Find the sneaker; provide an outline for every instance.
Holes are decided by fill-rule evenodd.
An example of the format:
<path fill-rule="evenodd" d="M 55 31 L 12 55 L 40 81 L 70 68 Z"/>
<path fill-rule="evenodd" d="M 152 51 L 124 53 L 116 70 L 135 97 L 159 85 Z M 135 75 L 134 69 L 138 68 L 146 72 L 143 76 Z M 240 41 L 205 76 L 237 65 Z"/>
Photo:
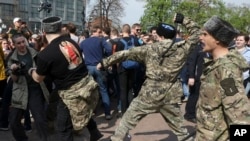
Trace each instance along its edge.
<path fill-rule="evenodd" d="M 186 97 L 181 101 L 183 102 L 187 102 L 188 101 L 188 97 Z"/>
<path fill-rule="evenodd" d="M 105 115 L 105 119 L 107 120 L 111 120 L 112 118 L 112 116 L 110 115 Z"/>
<path fill-rule="evenodd" d="M 111 136 L 109 141 L 115 141 L 120 140 L 118 141 L 122 140 L 131 141 L 132 140 L 132 136 L 131 135 L 127 133 L 125 137 L 124 138 L 125 139 L 121 139 L 124 137 L 116 136 L 118 135 L 113 135 Z"/>
<path fill-rule="evenodd" d="M 122 111 L 119 110 L 117 114 L 116 115 L 117 118 L 121 118 L 123 114 L 122 115 Z"/>
<path fill-rule="evenodd" d="M 182 102 L 181 101 L 176 104 L 181 105 L 182 105 Z"/>
<path fill-rule="evenodd" d="M 193 123 L 197 123 L 197 122 L 196 118 L 185 118 L 186 120 Z"/>
<path fill-rule="evenodd" d="M 7 127 L 0 127 L 0 131 L 8 131 L 10 129 Z"/>

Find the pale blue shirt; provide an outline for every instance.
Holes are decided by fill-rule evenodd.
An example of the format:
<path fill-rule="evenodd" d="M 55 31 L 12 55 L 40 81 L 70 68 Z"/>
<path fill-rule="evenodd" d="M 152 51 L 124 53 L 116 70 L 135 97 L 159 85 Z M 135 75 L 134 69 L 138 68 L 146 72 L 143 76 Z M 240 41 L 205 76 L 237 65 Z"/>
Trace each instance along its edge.
<path fill-rule="evenodd" d="M 250 48 L 249 47 L 245 47 L 245 48 L 241 53 L 241 54 L 246 60 L 249 65 L 250 65 Z M 249 70 L 244 72 L 243 73 L 243 78 L 244 80 L 248 78 L 249 76 Z"/>

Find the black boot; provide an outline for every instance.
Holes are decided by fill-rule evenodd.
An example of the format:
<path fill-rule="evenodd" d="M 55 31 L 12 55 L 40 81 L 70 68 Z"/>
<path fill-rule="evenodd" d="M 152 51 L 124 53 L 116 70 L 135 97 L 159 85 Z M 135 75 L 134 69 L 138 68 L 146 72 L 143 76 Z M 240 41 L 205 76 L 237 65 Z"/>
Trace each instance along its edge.
<path fill-rule="evenodd" d="M 99 141 L 97 140 L 103 137 L 103 133 L 102 135 L 99 130 L 96 128 L 96 129 L 89 131 L 90 135 L 90 141 Z"/>

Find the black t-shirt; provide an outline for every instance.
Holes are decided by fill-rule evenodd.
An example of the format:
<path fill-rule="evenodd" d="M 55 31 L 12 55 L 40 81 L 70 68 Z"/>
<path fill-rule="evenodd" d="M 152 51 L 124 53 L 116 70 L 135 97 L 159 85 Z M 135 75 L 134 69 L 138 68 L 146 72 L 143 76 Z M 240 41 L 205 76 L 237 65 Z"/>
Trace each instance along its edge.
<path fill-rule="evenodd" d="M 77 43 L 68 37 L 66 36 L 60 36 L 52 41 L 47 47 L 38 54 L 37 59 L 37 73 L 40 75 L 49 76 L 53 80 L 55 84 L 57 89 L 62 90 L 69 88 L 71 86 L 80 80 L 87 75 L 88 71 L 86 67 L 79 47 Z"/>
<path fill-rule="evenodd" d="M 111 39 L 109 40 L 112 46 L 112 55 L 115 51 L 116 52 L 123 50 L 124 50 L 124 44 L 119 40 L 121 39 L 117 38 L 115 39 Z M 115 45 L 115 49 L 114 47 Z"/>

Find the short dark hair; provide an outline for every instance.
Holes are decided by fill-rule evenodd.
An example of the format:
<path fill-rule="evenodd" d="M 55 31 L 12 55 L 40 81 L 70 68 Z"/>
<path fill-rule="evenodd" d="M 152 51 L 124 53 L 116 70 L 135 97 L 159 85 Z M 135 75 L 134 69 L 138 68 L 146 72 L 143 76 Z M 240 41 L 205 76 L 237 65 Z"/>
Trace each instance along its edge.
<path fill-rule="evenodd" d="M 110 36 L 111 30 L 111 28 L 109 27 L 104 27 L 102 31 L 109 36 Z"/>
<path fill-rule="evenodd" d="M 3 39 L 8 39 L 9 37 L 10 36 L 6 33 L 2 33 L 1 35 L 0 33 L 0 37 Z"/>
<path fill-rule="evenodd" d="M 84 38 L 89 38 L 90 34 L 89 36 L 89 31 L 88 30 L 84 30 L 82 33 L 82 36 L 86 37 Z"/>
<path fill-rule="evenodd" d="M 92 27 L 91 30 L 91 34 L 97 32 L 99 28 L 101 31 L 101 27 L 97 25 L 96 25 Z"/>
<path fill-rule="evenodd" d="M 239 33 L 236 37 L 236 38 L 240 36 L 244 36 L 244 39 L 247 43 L 249 40 L 249 36 L 248 35 L 243 33 Z"/>
<path fill-rule="evenodd" d="M 117 36 L 119 36 L 119 31 L 115 28 L 114 27 L 111 31 L 111 34 Z"/>
<path fill-rule="evenodd" d="M 14 34 L 11 38 L 12 42 L 15 43 L 16 38 L 23 37 L 26 39 L 24 35 L 20 33 L 18 33 Z"/>
<path fill-rule="evenodd" d="M 75 33 L 77 28 L 76 28 L 75 24 L 74 24 L 70 22 L 69 22 L 66 27 L 70 33 Z"/>
<path fill-rule="evenodd" d="M 149 32 L 152 33 L 153 30 L 157 30 L 157 26 L 154 26 L 150 28 Z"/>

